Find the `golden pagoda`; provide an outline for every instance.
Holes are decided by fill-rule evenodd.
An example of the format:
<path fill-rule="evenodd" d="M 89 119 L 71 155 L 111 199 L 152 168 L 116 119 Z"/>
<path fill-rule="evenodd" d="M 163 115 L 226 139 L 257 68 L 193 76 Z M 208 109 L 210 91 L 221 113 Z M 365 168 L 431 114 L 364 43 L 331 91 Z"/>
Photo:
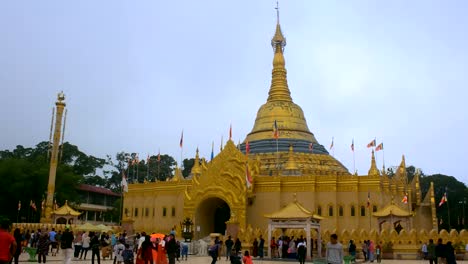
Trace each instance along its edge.
<path fill-rule="evenodd" d="M 426 198 L 422 199 L 418 176 L 408 183 L 404 158 L 394 178 L 378 170 L 373 151 L 368 175 L 352 174 L 321 145 L 309 129 L 302 108 L 293 102 L 288 84 L 284 56 L 286 41 L 278 21 L 271 43 L 274 52 L 271 84 L 266 102 L 259 109 L 252 129 L 239 148 L 230 139 L 211 162 L 200 161 L 197 149 L 195 165 L 189 178 L 181 178 L 179 168 L 173 181 L 129 184 L 129 192 L 124 194 L 124 215 L 133 221 L 134 231 L 159 232 L 166 233 L 187 218 L 194 222 L 195 238 L 207 237 L 210 233 L 227 234 L 249 240 L 254 231 L 265 236 L 268 224 L 268 217 L 279 211 L 285 218 L 289 212 L 301 211 L 305 216 L 320 218 L 320 232 L 327 234 L 333 232 L 349 234 L 363 232 L 381 232 L 386 226 L 378 220 L 392 214 L 397 214 L 395 218 L 405 218 L 408 227 L 429 231 L 437 228 L 434 199 L 433 188 L 429 191 Z M 398 201 L 408 194 L 407 204 Z M 279 236 L 283 230 L 275 230 L 274 235 Z M 250 150 L 246 156 L 246 143 Z M 249 177 L 253 180 L 251 184 L 246 181 Z M 280 132 L 274 136 L 275 129 Z M 393 220 L 385 218 L 386 223 Z"/>

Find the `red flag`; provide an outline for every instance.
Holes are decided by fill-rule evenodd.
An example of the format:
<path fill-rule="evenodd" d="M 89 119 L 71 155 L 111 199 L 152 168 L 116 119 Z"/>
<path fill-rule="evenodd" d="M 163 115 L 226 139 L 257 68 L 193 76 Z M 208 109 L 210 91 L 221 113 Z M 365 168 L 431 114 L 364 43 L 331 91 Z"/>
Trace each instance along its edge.
<path fill-rule="evenodd" d="M 383 142 L 381 143 L 376 147 L 375 151 L 379 151 L 384 149 L 383 144 Z"/>
<path fill-rule="evenodd" d="M 160 151 L 158 151 L 158 155 L 157 160 L 159 163 L 161 160 Z"/>
<path fill-rule="evenodd" d="M 232 138 L 232 124 L 230 125 L 229 136 L 229 140 L 233 139 Z"/>
<path fill-rule="evenodd" d="M 247 157 L 248 156 L 250 152 L 250 147 L 249 142 L 247 139 L 245 147 L 246 153 Z"/>
<path fill-rule="evenodd" d="M 183 130 L 181 135 L 180 142 L 180 146 L 182 149 L 183 145 Z"/>
<path fill-rule="evenodd" d="M 351 149 L 354 153 L 354 140 L 353 138 L 351 146 Z"/>
<path fill-rule="evenodd" d="M 447 203 L 447 197 L 446 192 L 445 192 L 441 199 L 441 201 L 439 203 L 439 207 L 441 207 L 446 201 Z"/>
<path fill-rule="evenodd" d="M 248 163 L 246 163 L 246 182 L 247 188 L 250 188 L 252 185 L 252 178 L 249 170 Z"/>
<path fill-rule="evenodd" d="M 274 121 L 273 136 L 276 140 L 277 139 L 279 138 L 279 130 L 277 125 L 277 121 L 275 119 Z"/>
<path fill-rule="evenodd" d="M 408 195 L 406 192 L 402 200 L 402 203 L 407 204 L 408 202 Z"/>
<path fill-rule="evenodd" d="M 375 139 L 373 140 L 368 144 L 367 143 L 367 148 L 374 147 L 376 146 L 376 140 Z"/>

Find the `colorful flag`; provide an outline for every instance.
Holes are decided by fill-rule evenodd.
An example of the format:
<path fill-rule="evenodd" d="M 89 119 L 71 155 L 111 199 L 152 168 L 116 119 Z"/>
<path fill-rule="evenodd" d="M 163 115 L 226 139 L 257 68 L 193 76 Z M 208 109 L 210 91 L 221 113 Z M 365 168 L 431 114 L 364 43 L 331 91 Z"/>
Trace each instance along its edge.
<path fill-rule="evenodd" d="M 408 202 L 408 195 L 406 192 L 402 200 L 402 203 L 407 204 Z"/>
<path fill-rule="evenodd" d="M 367 206 L 369 208 L 371 203 L 370 202 L 370 192 L 368 192 Z"/>
<path fill-rule="evenodd" d="M 158 154 L 157 161 L 160 162 L 161 160 L 160 150 L 158 150 Z"/>
<path fill-rule="evenodd" d="M 149 165 L 150 160 L 150 156 L 148 153 L 147 158 L 147 165 Z"/>
<path fill-rule="evenodd" d="M 246 155 L 248 156 L 250 152 L 250 147 L 249 142 L 247 139 L 245 146 Z"/>
<path fill-rule="evenodd" d="M 121 184 L 123 192 L 128 192 L 128 185 L 126 177 L 124 172 L 122 169 L 122 180 Z"/>
<path fill-rule="evenodd" d="M 351 146 L 351 149 L 354 153 L 354 140 L 353 138 Z"/>
<path fill-rule="evenodd" d="M 214 158 L 214 140 L 212 143 L 211 159 L 212 161 Z"/>
<path fill-rule="evenodd" d="M 22 210 L 21 209 L 21 201 L 19 201 L 18 204 L 18 211 Z"/>
<path fill-rule="evenodd" d="M 381 143 L 376 147 L 375 151 L 379 151 L 384 149 L 383 144 L 383 142 Z"/>
<path fill-rule="evenodd" d="M 57 210 L 59 208 L 58 204 L 56 200 L 54 200 L 54 210 Z"/>
<path fill-rule="evenodd" d="M 232 138 L 232 124 L 230 125 L 229 136 L 229 140 L 233 139 Z"/>
<path fill-rule="evenodd" d="M 330 150 L 333 149 L 334 145 L 334 137 L 332 137 L 331 145 L 330 146 Z"/>
<path fill-rule="evenodd" d="M 180 141 L 180 146 L 182 149 L 183 145 L 183 132 L 182 130 Z"/>
<path fill-rule="evenodd" d="M 33 200 L 32 206 L 31 206 L 34 211 L 38 210 L 37 209 L 35 202 Z"/>
<path fill-rule="evenodd" d="M 447 192 L 445 192 L 441 199 L 441 201 L 439 203 L 439 207 L 440 207 L 445 203 L 448 201 L 447 198 Z"/>
<path fill-rule="evenodd" d="M 375 147 L 376 145 L 376 139 L 372 140 L 368 145 L 367 143 L 367 148 Z"/>
<path fill-rule="evenodd" d="M 312 141 L 309 145 L 309 151 L 312 152 L 313 152 L 313 147 L 314 143 Z"/>
<path fill-rule="evenodd" d="M 41 203 L 41 210 L 44 210 L 45 208 L 45 199 L 43 199 Z"/>
<path fill-rule="evenodd" d="M 249 169 L 248 163 L 246 163 L 246 182 L 247 188 L 250 188 L 252 185 L 252 181 L 253 183 L 252 179 Z"/>
<path fill-rule="evenodd" d="M 138 164 L 140 160 L 139 159 L 139 155 L 140 154 L 136 153 L 135 160 L 135 164 Z"/>
<path fill-rule="evenodd" d="M 279 130 L 277 125 L 277 121 L 275 120 L 274 120 L 273 135 L 274 138 L 277 139 L 279 138 Z"/>

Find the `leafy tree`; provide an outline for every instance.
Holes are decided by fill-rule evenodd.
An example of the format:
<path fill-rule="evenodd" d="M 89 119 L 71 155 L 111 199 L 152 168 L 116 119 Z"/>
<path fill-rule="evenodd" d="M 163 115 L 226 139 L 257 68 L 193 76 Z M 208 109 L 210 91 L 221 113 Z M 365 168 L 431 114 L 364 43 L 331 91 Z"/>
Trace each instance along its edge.
<path fill-rule="evenodd" d="M 6 150 L 0 151 L 0 177 L 2 180 L 2 185 L 0 185 L 0 212 L 10 219 L 22 218 L 29 221 L 38 221 L 40 216 L 41 202 L 46 196 L 50 166 L 49 162 L 50 158 L 48 142 L 41 142 L 33 148 L 25 148 L 19 144 L 13 151 Z M 106 160 L 87 155 L 79 150 L 76 146 L 72 145 L 67 142 L 63 144 L 61 159 L 58 165 L 57 170 L 55 186 L 55 198 L 59 204 L 63 204 L 67 200 L 71 202 L 79 203 L 76 187 L 85 180 L 84 176 L 94 176 L 96 169 L 102 168 Z M 30 205 L 31 201 L 35 203 L 37 209 L 35 211 Z M 18 201 L 21 201 L 22 206 L 20 211 L 18 211 Z"/>
<path fill-rule="evenodd" d="M 184 178 L 188 177 L 190 174 L 193 167 L 195 163 L 195 159 L 193 158 L 189 159 L 184 159 L 183 162 L 183 167 L 182 174 Z"/>

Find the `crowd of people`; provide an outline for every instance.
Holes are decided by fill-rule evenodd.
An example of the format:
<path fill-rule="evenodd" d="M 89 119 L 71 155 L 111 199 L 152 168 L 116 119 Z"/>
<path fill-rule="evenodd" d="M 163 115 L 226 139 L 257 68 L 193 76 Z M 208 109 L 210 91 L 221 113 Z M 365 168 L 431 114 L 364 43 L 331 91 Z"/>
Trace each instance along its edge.
<path fill-rule="evenodd" d="M 20 254 L 27 248 L 35 248 L 38 263 L 46 263 L 48 255 L 56 256 L 61 250 L 65 264 L 70 264 L 72 260 L 87 260 L 89 250 L 92 264 L 100 264 L 101 260 L 108 258 L 113 260 L 113 264 L 175 264 L 176 261 L 187 260 L 188 254 L 188 243 L 176 240 L 174 229 L 168 235 L 143 233 L 128 237 L 125 231 L 118 234 L 102 232 L 92 232 L 72 231 L 67 228 L 63 232 L 45 228 L 32 231 L 27 230 L 23 232 L 17 228 L 10 235 L 8 227 L 5 223 L 0 223 L 0 264 L 13 263 L 18 264 Z M 273 237 L 267 246 L 264 238 L 260 236 L 252 241 L 252 247 L 247 250 L 243 249 L 239 238 L 233 239 L 229 235 L 225 241 L 218 238 L 208 247 L 208 252 L 212 259 L 212 264 L 224 257 L 233 264 L 253 264 L 254 258 L 263 259 L 266 250 L 269 245 L 273 258 L 294 259 L 298 260 L 300 264 L 304 264 L 306 259 L 307 246 L 314 247 L 314 243 L 308 246 L 306 241 L 302 236 L 298 238 L 284 236 L 277 239 Z M 455 248 L 450 241 L 445 244 L 439 238 L 436 244 L 431 238 L 428 243 L 423 243 L 420 256 L 431 264 L 456 264 Z M 335 264 L 343 263 L 346 248 L 339 242 L 337 234 L 332 234 L 329 241 L 325 247 L 325 256 L 327 263 Z M 375 262 L 380 263 L 382 258 L 382 249 L 381 245 L 371 240 L 366 240 L 360 245 L 364 262 Z M 352 262 L 356 262 L 357 255 L 357 245 L 351 239 L 346 247 Z"/>

